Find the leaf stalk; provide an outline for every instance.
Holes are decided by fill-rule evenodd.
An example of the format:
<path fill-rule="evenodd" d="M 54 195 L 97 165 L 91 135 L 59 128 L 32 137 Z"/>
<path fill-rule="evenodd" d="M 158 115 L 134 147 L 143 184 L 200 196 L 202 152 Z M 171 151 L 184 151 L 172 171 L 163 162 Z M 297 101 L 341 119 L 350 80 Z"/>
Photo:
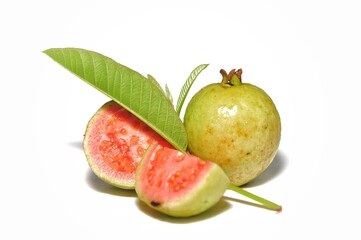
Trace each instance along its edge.
<path fill-rule="evenodd" d="M 242 188 L 239 187 L 232 184 L 230 184 L 228 188 L 228 189 L 240 194 L 257 202 L 260 203 L 268 209 L 271 210 L 279 212 L 283 211 L 282 210 L 282 206 L 272 202 L 268 200 L 254 194 L 247 191 Z"/>

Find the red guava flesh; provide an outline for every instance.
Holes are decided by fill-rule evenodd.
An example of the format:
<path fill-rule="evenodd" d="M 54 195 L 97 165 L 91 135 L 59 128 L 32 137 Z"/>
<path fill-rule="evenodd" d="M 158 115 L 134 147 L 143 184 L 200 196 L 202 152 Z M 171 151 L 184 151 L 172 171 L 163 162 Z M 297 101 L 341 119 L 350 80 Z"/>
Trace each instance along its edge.
<path fill-rule="evenodd" d="M 171 216 L 180 217 L 186 217 L 195 215 L 201 213 L 214 205 L 219 201 L 229 184 L 229 179 L 223 170 L 216 164 L 210 161 L 205 161 L 196 156 L 158 145 L 152 145 L 146 151 L 136 171 L 136 178 L 135 189 L 139 199 L 152 208 Z"/>
<path fill-rule="evenodd" d="M 84 137 L 83 146 L 90 167 L 97 176 L 104 181 L 114 186 L 126 189 L 134 189 L 136 169 L 146 149 L 152 144 L 158 144 L 165 147 L 174 148 L 169 143 L 151 128 L 123 107 L 114 101 L 110 101 L 103 105 L 94 115 L 89 122 Z"/>
<path fill-rule="evenodd" d="M 159 202 L 167 201 L 178 198 L 188 193 L 203 177 L 208 171 L 212 164 L 211 162 L 207 162 L 195 156 L 188 154 L 183 154 L 176 150 L 167 148 L 153 148 L 152 152 L 149 153 L 145 163 L 147 166 L 142 175 L 140 183 L 140 187 L 145 190 L 145 194 L 151 196 Z"/>

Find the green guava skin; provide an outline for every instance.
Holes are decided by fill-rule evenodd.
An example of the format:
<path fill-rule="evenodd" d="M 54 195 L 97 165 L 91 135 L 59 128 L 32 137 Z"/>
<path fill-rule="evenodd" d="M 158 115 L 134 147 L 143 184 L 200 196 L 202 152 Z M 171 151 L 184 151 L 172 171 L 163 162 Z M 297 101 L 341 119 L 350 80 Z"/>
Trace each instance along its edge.
<path fill-rule="evenodd" d="M 203 159 L 215 162 L 223 169 L 228 176 L 232 184 L 239 186 L 246 184 L 261 174 L 270 164 L 273 160 L 279 147 L 281 136 L 281 125 L 280 116 L 274 103 L 267 93 L 260 88 L 248 83 L 242 83 L 237 86 L 221 83 L 217 83 L 208 85 L 195 94 L 187 106 L 184 117 L 184 122 L 188 138 L 188 150 L 193 154 Z"/>

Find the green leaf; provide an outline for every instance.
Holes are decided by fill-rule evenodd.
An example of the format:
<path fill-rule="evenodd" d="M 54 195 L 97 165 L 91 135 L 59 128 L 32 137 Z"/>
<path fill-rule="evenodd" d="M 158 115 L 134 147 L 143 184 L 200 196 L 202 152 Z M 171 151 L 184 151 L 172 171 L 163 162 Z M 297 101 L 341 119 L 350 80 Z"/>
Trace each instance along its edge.
<path fill-rule="evenodd" d="M 148 74 L 147 77 L 149 81 L 150 81 L 159 88 L 159 89 L 165 96 L 169 101 L 172 107 L 173 107 L 173 99 L 170 91 L 169 90 L 167 84 L 165 87 L 165 92 L 162 88 L 158 82 L 152 75 Z"/>
<path fill-rule="evenodd" d="M 193 70 L 188 78 L 182 87 L 177 101 L 176 110 L 177 114 L 180 115 L 180 113 L 187 95 L 192 85 L 196 79 L 199 74 L 209 65 L 207 64 L 202 64 L 198 66 Z"/>
<path fill-rule="evenodd" d="M 150 77 L 152 80 L 146 78 L 137 72 L 127 67 L 122 65 L 107 57 L 98 53 L 82 49 L 72 48 L 53 48 L 44 51 L 49 57 L 80 78 L 121 105 L 143 121 L 162 136 L 178 150 L 185 152 L 187 148 L 187 136 L 184 126 L 182 122 L 162 90 L 154 81 L 154 78 Z"/>
<path fill-rule="evenodd" d="M 148 74 L 147 77 L 150 82 L 152 82 L 152 84 L 153 84 L 159 88 L 163 93 L 164 95 L 165 93 L 162 88 L 160 84 L 158 82 L 152 75 Z"/>
<path fill-rule="evenodd" d="M 173 107 L 173 98 L 170 90 L 167 84 L 165 86 L 165 94 L 166 96 L 169 100 Z"/>

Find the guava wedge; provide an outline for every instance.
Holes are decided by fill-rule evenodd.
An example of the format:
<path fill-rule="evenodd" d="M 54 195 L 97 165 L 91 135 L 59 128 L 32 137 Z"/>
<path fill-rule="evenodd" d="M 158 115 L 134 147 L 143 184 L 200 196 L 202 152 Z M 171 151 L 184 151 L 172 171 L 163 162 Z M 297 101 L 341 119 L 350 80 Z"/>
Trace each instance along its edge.
<path fill-rule="evenodd" d="M 178 150 L 172 149 L 158 145 L 151 145 L 144 155 L 136 171 L 136 178 L 135 189 L 139 199 L 150 207 L 170 216 L 179 217 L 190 217 L 201 213 L 207 210 L 216 204 L 221 198 L 229 185 L 229 179 L 222 169 L 216 164 L 210 161 L 205 161 L 193 155 L 180 152 Z"/>
<path fill-rule="evenodd" d="M 109 101 L 102 106 L 92 117 L 89 122 L 86 129 L 83 142 L 83 148 L 89 165 L 92 171 L 102 180 L 116 187 L 127 189 L 134 189 L 136 169 L 145 151 L 152 144 L 157 144 L 171 148 L 173 148 L 168 142 L 138 118 L 114 101 Z"/>

